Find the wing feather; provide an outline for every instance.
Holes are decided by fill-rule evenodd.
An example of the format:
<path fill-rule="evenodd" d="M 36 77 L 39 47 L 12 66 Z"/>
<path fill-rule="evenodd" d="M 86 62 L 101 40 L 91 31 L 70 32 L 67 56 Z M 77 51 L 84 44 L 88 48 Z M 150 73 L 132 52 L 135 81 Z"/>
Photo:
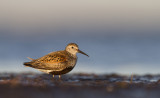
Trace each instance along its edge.
<path fill-rule="evenodd" d="M 54 53 L 51 53 L 40 58 L 32 61 L 33 62 L 31 67 L 33 67 L 37 69 L 52 70 L 58 71 L 62 70 L 66 67 L 66 63 L 68 63 L 68 61 L 67 56 L 62 53 L 56 52 L 52 52 Z"/>

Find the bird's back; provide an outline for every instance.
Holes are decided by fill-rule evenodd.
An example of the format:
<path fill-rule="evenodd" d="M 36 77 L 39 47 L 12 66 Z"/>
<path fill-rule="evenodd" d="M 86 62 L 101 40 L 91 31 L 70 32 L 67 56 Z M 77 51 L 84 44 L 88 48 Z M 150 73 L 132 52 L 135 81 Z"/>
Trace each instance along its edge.
<path fill-rule="evenodd" d="M 71 54 L 64 50 L 63 51 L 59 51 L 50 53 L 40 58 L 33 60 L 30 62 L 28 62 L 24 63 L 24 65 L 38 69 L 44 72 L 55 74 L 64 74 L 72 70 L 74 67 L 76 63 L 77 59 L 78 58 L 71 55 Z"/>

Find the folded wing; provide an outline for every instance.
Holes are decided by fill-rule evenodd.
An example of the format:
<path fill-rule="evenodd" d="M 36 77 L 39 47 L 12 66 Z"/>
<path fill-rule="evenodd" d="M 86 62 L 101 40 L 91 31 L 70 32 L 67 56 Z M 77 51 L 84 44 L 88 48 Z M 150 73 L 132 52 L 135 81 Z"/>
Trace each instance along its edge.
<path fill-rule="evenodd" d="M 25 62 L 24 65 L 38 69 L 49 70 L 59 71 L 64 69 L 68 66 L 66 66 L 68 62 L 66 55 L 62 54 L 61 55 L 58 51 L 57 53 L 51 53 L 38 59 L 33 60 L 30 62 Z"/>

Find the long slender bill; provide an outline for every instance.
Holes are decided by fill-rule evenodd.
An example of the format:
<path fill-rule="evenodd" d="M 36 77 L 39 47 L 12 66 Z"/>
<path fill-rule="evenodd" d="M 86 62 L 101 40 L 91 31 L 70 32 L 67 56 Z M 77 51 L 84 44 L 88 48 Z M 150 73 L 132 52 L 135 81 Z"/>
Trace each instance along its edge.
<path fill-rule="evenodd" d="M 85 55 L 89 57 L 89 55 L 88 55 L 82 51 L 78 49 L 78 52 Z"/>

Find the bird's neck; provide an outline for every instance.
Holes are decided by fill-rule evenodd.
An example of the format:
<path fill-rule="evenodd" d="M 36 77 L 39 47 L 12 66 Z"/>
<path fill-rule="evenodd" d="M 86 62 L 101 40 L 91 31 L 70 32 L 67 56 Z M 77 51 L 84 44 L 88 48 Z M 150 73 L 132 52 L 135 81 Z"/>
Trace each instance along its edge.
<path fill-rule="evenodd" d="M 70 53 L 71 56 L 75 58 L 77 58 L 76 52 L 75 54 Z"/>
<path fill-rule="evenodd" d="M 73 57 L 73 58 L 77 58 L 77 57 L 76 53 L 77 55 L 76 51 L 74 54 L 72 51 L 72 53 L 68 51 L 67 51 L 69 55 Z"/>

